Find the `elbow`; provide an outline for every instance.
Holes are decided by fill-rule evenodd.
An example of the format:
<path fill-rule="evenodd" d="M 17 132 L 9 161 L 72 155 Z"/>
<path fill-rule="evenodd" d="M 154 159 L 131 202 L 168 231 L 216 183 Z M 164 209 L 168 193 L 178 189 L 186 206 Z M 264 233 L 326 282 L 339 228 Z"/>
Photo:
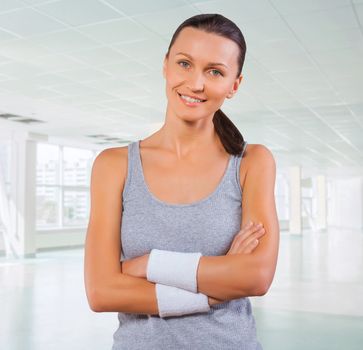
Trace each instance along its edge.
<path fill-rule="evenodd" d="M 259 284 L 255 289 L 253 294 L 255 295 L 253 296 L 262 296 L 266 294 L 269 288 L 269 287 L 270 286 L 265 283 L 259 283 Z"/>
<path fill-rule="evenodd" d="M 94 312 L 102 312 L 104 311 L 101 306 L 99 302 L 98 304 L 98 302 L 93 300 L 91 304 L 90 302 L 90 309 Z"/>
<path fill-rule="evenodd" d="M 115 308 L 119 309 L 123 309 L 123 302 L 120 307 L 120 300 L 125 299 L 121 297 L 123 285 L 122 281 L 112 280 L 115 276 L 109 276 L 106 281 L 106 278 L 89 281 L 86 284 L 86 293 L 90 309 L 95 312 L 114 312 Z M 117 273 L 115 279 L 117 279 L 122 275 Z"/>
<path fill-rule="evenodd" d="M 88 302 L 90 309 L 94 312 L 103 312 L 103 308 L 101 302 L 100 302 L 102 299 L 98 290 L 95 289 L 87 293 L 87 296 Z"/>
<path fill-rule="evenodd" d="M 265 295 L 268 291 L 271 285 L 272 281 L 271 273 L 265 269 L 261 268 L 258 275 L 255 285 L 253 289 L 253 295 L 256 296 L 261 296 Z"/>

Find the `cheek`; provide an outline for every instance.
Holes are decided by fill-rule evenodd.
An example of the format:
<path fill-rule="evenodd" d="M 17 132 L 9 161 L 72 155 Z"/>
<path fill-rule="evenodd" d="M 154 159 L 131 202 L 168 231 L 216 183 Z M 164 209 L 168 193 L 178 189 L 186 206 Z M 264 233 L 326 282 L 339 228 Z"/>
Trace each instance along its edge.
<path fill-rule="evenodd" d="M 185 80 L 185 78 L 183 74 L 178 72 L 170 72 L 167 77 L 167 82 L 168 86 L 173 87 L 178 86 L 184 82 Z"/>
<path fill-rule="evenodd" d="M 218 84 L 212 84 L 209 87 L 208 91 L 210 92 L 207 94 L 216 99 L 224 99 L 230 90 L 229 89 L 228 85 L 222 84 L 224 85 Z"/>
<path fill-rule="evenodd" d="M 175 69 L 173 68 L 167 67 L 166 70 L 165 75 L 166 73 L 166 80 L 171 82 L 174 81 L 178 80 L 182 80 L 184 79 L 182 71 L 176 68 Z"/>

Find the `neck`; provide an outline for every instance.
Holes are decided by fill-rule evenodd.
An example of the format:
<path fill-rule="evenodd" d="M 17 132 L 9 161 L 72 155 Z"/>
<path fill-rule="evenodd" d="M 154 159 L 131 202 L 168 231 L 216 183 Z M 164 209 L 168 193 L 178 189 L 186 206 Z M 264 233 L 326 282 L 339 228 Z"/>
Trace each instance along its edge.
<path fill-rule="evenodd" d="M 224 148 L 215 130 L 212 118 L 213 116 L 202 120 L 190 121 L 185 120 L 175 117 L 169 118 L 167 117 L 163 126 L 158 132 L 160 147 L 172 151 L 179 159 L 195 153 L 214 152 L 225 152 Z"/>

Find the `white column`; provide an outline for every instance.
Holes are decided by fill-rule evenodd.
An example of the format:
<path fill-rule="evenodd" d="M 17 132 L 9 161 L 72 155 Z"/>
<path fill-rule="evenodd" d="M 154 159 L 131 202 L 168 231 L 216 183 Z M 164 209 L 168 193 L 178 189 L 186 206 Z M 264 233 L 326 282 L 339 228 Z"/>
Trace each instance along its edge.
<path fill-rule="evenodd" d="M 318 175 L 316 179 L 317 187 L 317 216 L 316 221 L 317 229 L 321 230 L 325 230 L 327 227 L 327 203 L 326 182 L 326 177 L 323 175 Z"/>
<path fill-rule="evenodd" d="M 15 225 L 13 234 L 15 235 L 15 244 L 14 248 L 18 257 L 34 257 L 36 252 L 36 240 L 35 231 L 36 209 L 36 141 L 32 140 L 28 138 L 28 133 L 24 132 L 18 132 L 13 139 L 13 155 L 12 160 L 13 162 L 12 171 L 14 175 L 14 184 L 15 214 Z"/>
<path fill-rule="evenodd" d="M 302 234 L 302 226 L 301 203 L 301 170 L 300 166 L 293 166 L 289 168 L 289 185 L 290 189 L 289 204 L 289 232 L 292 234 Z"/>

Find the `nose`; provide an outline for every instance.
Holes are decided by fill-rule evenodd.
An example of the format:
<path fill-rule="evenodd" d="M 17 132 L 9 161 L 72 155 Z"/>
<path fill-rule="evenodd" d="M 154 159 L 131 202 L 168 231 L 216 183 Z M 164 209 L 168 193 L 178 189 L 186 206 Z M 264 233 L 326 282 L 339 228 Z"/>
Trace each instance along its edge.
<path fill-rule="evenodd" d="M 188 88 L 193 91 L 203 91 L 204 89 L 204 78 L 203 73 L 196 72 L 192 72 L 194 73 L 191 73 L 189 78 L 188 81 Z"/>

